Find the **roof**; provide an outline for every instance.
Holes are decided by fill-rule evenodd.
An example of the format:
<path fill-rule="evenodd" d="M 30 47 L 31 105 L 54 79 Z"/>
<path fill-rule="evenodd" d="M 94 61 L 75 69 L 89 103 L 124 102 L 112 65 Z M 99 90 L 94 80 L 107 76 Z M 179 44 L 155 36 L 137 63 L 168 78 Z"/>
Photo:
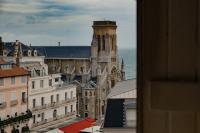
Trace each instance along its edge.
<path fill-rule="evenodd" d="M 91 56 L 91 47 L 89 46 L 31 46 L 35 49 L 38 50 L 39 53 L 44 56 L 48 59 L 57 59 L 58 57 L 58 59 L 73 58 L 71 59 L 78 58 L 90 58 Z"/>
<path fill-rule="evenodd" d="M 8 55 L 6 56 L 13 56 L 14 55 L 15 47 L 15 42 L 4 42 L 4 47 L 7 51 Z M 26 45 L 20 42 L 22 50 L 22 52 L 23 56 L 27 56 L 28 54 L 28 50 L 31 49 L 32 50 L 32 54 L 33 56 L 33 52 L 34 48 Z M 38 53 L 39 56 L 42 54 Z"/>
<path fill-rule="evenodd" d="M 72 124 L 61 128 L 59 129 L 63 131 L 66 133 L 78 133 L 82 130 L 89 127 L 94 126 L 94 124 L 95 120 L 91 118 L 87 118 L 83 120 Z"/>
<path fill-rule="evenodd" d="M 0 78 L 7 77 L 19 76 L 28 75 L 28 71 L 23 68 L 19 67 L 13 67 L 15 68 L 7 69 L 0 69 Z"/>
<path fill-rule="evenodd" d="M 128 80 L 122 81 L 117 83 L 111 90 L 108 96 L 108 98 L 114 97 L 114 96 L 118 95 L 131 91 L 136 90 L 136 80 L 134 79 L 130 79 Z"/>

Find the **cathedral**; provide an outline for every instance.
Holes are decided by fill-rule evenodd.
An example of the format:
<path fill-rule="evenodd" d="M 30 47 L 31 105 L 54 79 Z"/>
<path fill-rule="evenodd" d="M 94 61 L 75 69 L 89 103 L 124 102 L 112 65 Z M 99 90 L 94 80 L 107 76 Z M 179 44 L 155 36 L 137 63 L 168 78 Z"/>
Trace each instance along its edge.
<path fill-rule="evenodd" d="M 48 70 L 50 74 L 57 73 L 62 73 L 62 80 L 67 84 L 75 84 L 78 86 L 77 93 L 77 109 L 79 117 L 89 117 L 101 120 L 104 116 L 106 105 L 106 98 L 112 87 L 118 82 L 125 79 L 124 64 L 123 59 L 120 63 L 118 56 L 117 37 L 116 30 L 117 26 L 115 21 L 94 21 L 92 26 L 93 30 L 93 35 L 92 40 L 90 46 L 61 46 L 60 44 L 57 46 L 28 46 L 21 43 L 16 47 L 14 42 L 1 42 L 0 49 L 0 54 L 4 57 L 29 56 L 28 51 L 33 51 L 33 55 L 40 56 L 44 56 L 45 62 L 48 66 Z M 18 55 L 15 55 L 16 51 L 20 51 Z"/>

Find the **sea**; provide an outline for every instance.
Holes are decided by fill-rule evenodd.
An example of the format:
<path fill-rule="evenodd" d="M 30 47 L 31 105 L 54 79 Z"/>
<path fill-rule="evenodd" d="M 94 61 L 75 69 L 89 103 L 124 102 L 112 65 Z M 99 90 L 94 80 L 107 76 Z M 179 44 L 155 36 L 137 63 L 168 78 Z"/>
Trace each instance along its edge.
<path fill-rule="evenodd" d="M 120 53 L 118 53 L 120 61 L 121 62 L 123 58 L 124 62 L 125 66 L 124 65 L 125 69 L 125 78 L 127 79 L 131 79 L 136 78 L 136 50 L 135 48 L 125 49 L 126 48 L 122 49 L 122 48 L 117 51 Z"/>

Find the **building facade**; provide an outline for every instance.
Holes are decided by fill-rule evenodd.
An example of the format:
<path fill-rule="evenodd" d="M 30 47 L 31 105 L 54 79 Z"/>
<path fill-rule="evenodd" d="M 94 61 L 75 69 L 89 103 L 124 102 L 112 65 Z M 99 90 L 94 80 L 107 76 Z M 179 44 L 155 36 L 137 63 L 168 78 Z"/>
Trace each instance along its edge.
<path fill-rule="evenodd" d="M 59 73 L 53 74 L 49 74 L 48 71 L 48 67 L 44 62 L 44 57 L 42 56 L 38 56 L 37 50 L 28 49 L 27 52 L 27 57 L 25 53 L 24 54 L 20 56 L 16 56 L 16 62 L 18 62 L 20 66 L 21 66 L 25 68 L 29 71 L 30 77 L 28 87 L 28 97 L 29 99 L 28 106 L 31 111 L 33 116 L 29 123 L 29 127 L 30 126 L 32 131 L 37 131 L 49 125 L 53 125 L 59 123 L 57 122 L 65 121 L 76 118 L 77 111 L 76 110 L 76 104 L 77 100 L 76 95 L 76 85 L 72 84 L 65 84 L 61 79 L 61 74 Z M 20 47 L 19 49 L 15 55 L 20 55 Z"/>
<path fill-rule="evenodd" d="M 29 81 L 28 71 L 21 67 L 13 66 L 12 64 L 0 61 L 0 127 L 1 133 L 10 133 L 15 131 L 19 131 L 20 133 L 24 133 L 29 131 L 28 123 L 30 118 L 32 117 L 32 113 L 28 109 L 28 103 L 27 99 L 28 95 L 28 79 Z"/>
<path fill-rule="evenodd" d="M 93 35 L 92 40 L 90 46 L 61 46 L 59 43 L 59 46 L 34 46 L 30 47 L 22 44 L 14 49 L 19 49 L 20 52 L 18 54 L 10 47 L 15 47 L 15 43 L 3 43 L 4 45 L 2 52 L 5 57 L 13 56 L 12 57 L 20 56 L 24 54 L 29 55 L 28 49 L 33 49 L 33 56 L 36 51 L 39 56 L 44 56 L 45 62 L 48 66 L 48 70 L 50 74 L 62 73 L 62 78 L 65 82 L 69 84 L 74 83 L 78 86 L 77 89 L 77 93 L 78 103 L 77 108 L 78 114 L 82 117 L 87 117 L 89 116 L 93 118 L 100 119 L 103 117 L 105 111 L 106 103 L 105 101 L 111 87 L 112 87 L 118 82 L 125 79 L 125 74 L 123 69 L 125 64 L 119 62 L 118 55 L 117 40 L 117 36 L 116 32 L 117 26 L 115 21 L 94 21 L 92 26 L 93 30 Z M 91 97 L 84 94 L 89 90 L 93 95 Z M 87 109 L 88 106 L 91 109 Z"/>

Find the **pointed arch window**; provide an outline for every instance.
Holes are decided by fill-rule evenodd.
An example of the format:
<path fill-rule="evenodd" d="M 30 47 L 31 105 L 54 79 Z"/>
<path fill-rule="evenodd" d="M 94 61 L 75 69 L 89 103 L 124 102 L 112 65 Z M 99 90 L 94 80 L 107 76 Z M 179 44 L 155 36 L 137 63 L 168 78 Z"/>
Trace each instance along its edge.
<path fill-rule="evenodd" d="M 97 36 L 98 44 L 98 51 L 102 50 L 101 49 L 101 40 L 100 35 Z"/>
<path fill-rule="evenodd" d="M 105 50 L 105 36 L 104 34 L 102 38 L 103 46 L 102 50 Z"/>

